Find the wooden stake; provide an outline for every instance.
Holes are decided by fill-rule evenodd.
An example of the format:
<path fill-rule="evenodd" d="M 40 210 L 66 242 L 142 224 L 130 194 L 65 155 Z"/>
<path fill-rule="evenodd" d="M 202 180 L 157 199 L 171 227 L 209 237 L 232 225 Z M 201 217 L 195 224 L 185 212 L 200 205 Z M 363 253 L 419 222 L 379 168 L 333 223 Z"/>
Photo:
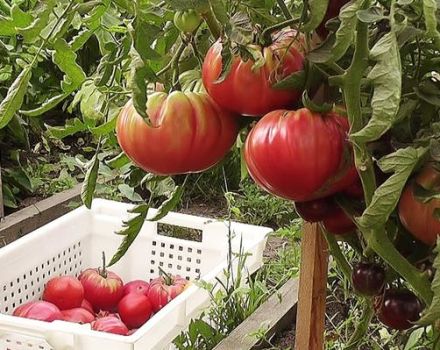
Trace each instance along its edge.
<path fill-rule="evenodd" d="M 303 232 L 301 248 L 300 285 L 298 301 L 296 324 L 296 333 L 295 350 L 324 350 L 324 330 L 327 280 L 328 272 L 328 248 L 324 237 L 318 225 L 314 224 L 306 223 Z"/>

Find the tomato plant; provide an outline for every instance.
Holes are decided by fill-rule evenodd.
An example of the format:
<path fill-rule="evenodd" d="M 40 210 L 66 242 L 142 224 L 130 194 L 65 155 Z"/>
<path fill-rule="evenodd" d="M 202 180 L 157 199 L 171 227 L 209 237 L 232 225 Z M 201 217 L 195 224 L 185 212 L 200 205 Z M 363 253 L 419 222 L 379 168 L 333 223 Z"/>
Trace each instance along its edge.
<path fill-rule="evenodd" d="M 399 204 L 399 216 L 402 223 L 405 227 L 414 237 L 428 245 L 434 245 L 440 232 L 440 222 L 438 214 L 440 210 L 440 199 L 434 196 L 440 191 L 440 171 L 430 166 L 423 169 L 406 187 L 401 197 Z M 422 192 L 421 195 L 426 197 L 417 198 L 417 192 Z"/>
<path fill-rule="evenodd" d="M 149 126 L 136 111 L 131 101 L 122 110 L 118 120 L 117 129 L 117 134 L 120 146 L 133 162 L 146 171 L 156 174 L 165 175 L 194 172 L 198 172 L 208 169 L 222 159 L 229 150 L 236 139 L 238 128 L 235 116 L 218 108 L 214 102 L 206 94 L 175 92 L 168 94 L 164 93 L 157 93 L 148 98 L 147 111 L 151 124 Z"/>
<path fill-rule="evenodd" d="M 250 175 L 260 186 L 269 192 L 284 198 L 296 201 L 308 201 L 328 196 L 344 189 L 352 184 L 357 178 L 350 147 L 347 141 L 348 123 L 346 118 L 333 111 L 324 114 L 314 113 L 305 107 L 296 111 L 278 110 L 265 115 L 250 132 L 247 138 L 245 148 L 245 158 Z"/>
<path fill-rule="evenodd" d="M 153 312 L 151 303 L 148 297 L 143 294 L 137 293 L 131 293 L 126 295 L 122 298 L 118 304 L 118 312 L 122 320 L 129 329 L 138 328 L 142 326 L 151 316 Z"/>
<path fill-rule="evenodd" d="M 80 307 L 83 301 L 84 297 L 84 289 L 80 281 L 76 277 L 70 276 L 59 276 L 61 277 L 56 277 L 49 280 L 45 287 L 43 295 L 43 300 L 53 303 L 57 306 L 62 310 L 70 309 Z"/>
<path fill-rule="evenodd" d="M 272 44 L 263 48 L 256 46 L 248 47 L 248 50 L 257 51 L 262 57 L 260 62 L 250 58 L 245 60 L 238 55 L 233 56 L 230 70 L 224 78 L 221 77 L 223 64 L 222 57 L 222 42 L 218 41 L 210 48 L 205 58 L 202 70 L 202 76 L 205 87 L 210 95 L 221 107 L 239 114 L 257 116 L 265 114 L 275 109 L 284 108 L 292 105 L 299 100 L 302 91 L 287 91 L 280 89 L 275 89 L 272 85 L 293 73 L 303 69 L 302 37 L 292 30 L 276 33 L 272 39 Z"/>
<path fill-rule="evenodd" d="M 185 11 L 177 11 L 174 15 L 174 25 L 181 31 L 185 33 L 190 33 L 196 30 L 197 28 L 201 23 L 202 18 L 201 17 L 198 13 L 193 10 L 189 10 Z"/>

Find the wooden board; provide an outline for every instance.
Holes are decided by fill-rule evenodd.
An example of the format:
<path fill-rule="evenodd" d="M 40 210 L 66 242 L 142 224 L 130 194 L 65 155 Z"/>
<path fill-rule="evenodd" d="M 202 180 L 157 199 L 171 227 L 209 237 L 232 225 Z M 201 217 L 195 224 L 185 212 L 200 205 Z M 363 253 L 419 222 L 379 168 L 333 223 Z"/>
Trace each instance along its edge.
<path fill-rule="evenodd" d="M 4 220 L 0 222 L 0 247 L 9 243 L 61 216 L 71 210 L 68 206 L 69 203 L 75 201 L 80 201 L 80 196 L 82 185 L 78 184 L 74 188 L 57 194 L 5 217 Z"/>
<path fill-rule="evenodd" d="M 230 335 L 217 345 L 213 350 L 238 350 L 261 349 L 267 344 L 259 344 L 260 340 L 255 337 L 250 335 L 261 329 L 267 330 L 266 337 L 268 340 L 276 333 L 288 328 L 293 324 L 296 312 L 296 305 L 298 298 L 298 293 L 299 283 L 298 279 L 292 279 L 287 282 L 273 295 L 264 303 L 250 316 L 241 324 L 237 328 L 232 331 Z"/>
<path fill-rule="evenodd" d="M 295 350 L 324 350 L 324 344 L 326 292 L 328 271 L 328 248 L 324 237 L 318 225 L 314 224 L 306 223 L 303 231 L 301 247 L 300 286 L 296 322 L 296 329 Z"/>

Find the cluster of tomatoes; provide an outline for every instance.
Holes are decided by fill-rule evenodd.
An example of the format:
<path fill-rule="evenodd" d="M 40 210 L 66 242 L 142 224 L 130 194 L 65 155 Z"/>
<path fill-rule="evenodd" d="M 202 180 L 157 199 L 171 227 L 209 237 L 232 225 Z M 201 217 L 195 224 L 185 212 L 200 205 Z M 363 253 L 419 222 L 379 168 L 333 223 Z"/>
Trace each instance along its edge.
<path fill-rule="evenodd" d="M 77 278 L 73 276 L 61 276 L 50 279 L 46 284 L 41 300 L 28 302 L 16 308 L 13 313 L 14 316 L 49 322 L 60 320 L 82 324 L 91 324 L 91 329 L 98 331 L 122 335 L 128 335 L 132 334 L 170 301 L 183 292 L 189 281 L 179 276 L 163 275 L 148 282 L 141 280 L 134 280 L 124 285 L 122 279 L 115 273 L 101 268 L 84 270 Z"/>

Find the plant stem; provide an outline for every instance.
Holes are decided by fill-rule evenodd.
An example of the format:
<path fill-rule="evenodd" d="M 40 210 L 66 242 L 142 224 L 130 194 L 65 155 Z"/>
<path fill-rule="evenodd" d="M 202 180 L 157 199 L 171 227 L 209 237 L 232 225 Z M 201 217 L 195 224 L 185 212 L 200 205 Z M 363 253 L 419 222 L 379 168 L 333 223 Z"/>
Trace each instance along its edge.
<path fill-rule="evenodd" d="M 374 314 L 374 311 L 371 300 L 364 300 L 362 316 L 359 322 L 356 327 L 354 332 L 350 338 L 347 345 L 344 348 L 344 350 L 354 350 L 359 348 L 359 343 L 364 337 L 368 330 L 369 325 Z"/>
<path fill-rule="evenodd" d="M 106 261 L 105 253 L 106 252 L 102 251 L 102 270 L 100 271 L 100 275 L 105 278 L 107 278 Z"/>
<path fill-rule="evenodd" d="M 335 259 L 337 264 L 341 270 L 347 280 L 351 281 L 352 271 L 352 269 L 349 263 L 346 258 L 343 254 L 338 243 L 335 238 L 333 234 L 329 233 L 323 228 L 322 227 L 322 232 L 325 232 L 325 237 L 328 244 L 329 250 L 332 255 Z"/>
<path fill-rule="evenodd" d="M 173 56 L 166 66 L 156 73 L 157 76 L 159 76 L 165 73 L 172 68 L 176 59 L 176 57 L 178 62 L 186 46 L 183 42 L 182 42 Z"/>
<path fill-rule="evenodd" d="M 221 35 L 222 30 L 212 10 L 211 6 L 209 6 L 209 9 L 205 12 L 201 14 L 202 17 L 205 21 L 213 37 L 217 40 Z"/>
<path fill-rule="evenodd" d="M 342 76 L 343 90 L 348 116 L 351 128 L 349 132 L 353 133 L 362 129 L 365 123 L 362 117 L 361 108 L 361 82 L 365 71 L 368 66 L 368 56 L 369 52 L 368 43 L 368 25 L 358 21 L 357 26 L 356 43 L 354 56 L 351 64 L 346 73 Z M 373 227 L 369 228 L 361 228 L 361 232 L 367 242 L 368 247 L 372 249 L 411 285 L 428 306 L 432 299 L 432 295 L 429 280 L 405 259 L 397 250 L 389 238 L 384 228 Z M 371 203 L 376 187 L 375 175 L 372 158 L 367 149 L 364 143 L 354 144 L 355 163 L 362 182 L 366 202 L 367 206 Z M 363 9 L 368 8 L 370 1 L 366 0 L 363 5 Z"/>
<path fill-rule="evenodd" d="M 277 2 L 280 8 L 284 15 L 288 20 L 293 18 L 292 15 L 289 10 L 287 6 L 284 1 L 285 0 L 277 0 Z"/>

